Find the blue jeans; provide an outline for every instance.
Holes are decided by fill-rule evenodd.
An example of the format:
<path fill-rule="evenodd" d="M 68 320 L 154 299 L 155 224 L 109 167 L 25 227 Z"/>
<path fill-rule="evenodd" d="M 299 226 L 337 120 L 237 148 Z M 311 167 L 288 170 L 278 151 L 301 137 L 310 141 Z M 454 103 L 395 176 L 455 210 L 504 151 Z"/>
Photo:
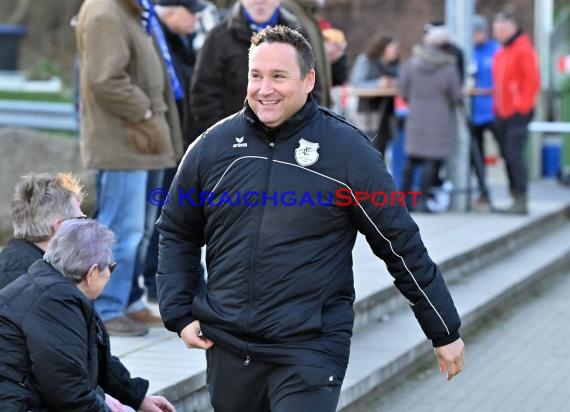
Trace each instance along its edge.
<path fill-rule="evenodd" d="M 142 170 L 100 170 L 98 178 L 98 221 L 113 231 L 117 239 L 112 250 L 117 266 L 102 293 L 95 301 L 95 306 L 101 317 L 105 321 L 124 315 L 124 311 L 127 307 L 133 281 L 138 250 L 142 240 L 145 229 L 145 221 L 147 201 L 146 194 L 148 171 Z"/>

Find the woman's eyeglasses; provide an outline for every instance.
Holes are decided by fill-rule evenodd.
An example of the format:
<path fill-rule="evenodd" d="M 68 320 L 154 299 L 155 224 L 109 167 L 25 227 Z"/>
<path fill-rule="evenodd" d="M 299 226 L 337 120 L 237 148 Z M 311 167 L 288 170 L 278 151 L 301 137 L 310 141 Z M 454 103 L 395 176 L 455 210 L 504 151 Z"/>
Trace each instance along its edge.
<path fill-rule="evenodd" d="M 74 216 L 65 218 L 60 220 L 62 222 L 70 220 L 85 220 L 89 218 L 85 215 L 81 215 L 79 216 Z"/>
<path fill-rule="evenodd" d="M 109 272 L 112 273 L 116 267 L 117 263 L 115 262 L 111 262 L 110 264 L 109 262 L 108 269 L 109 267 Z"/>

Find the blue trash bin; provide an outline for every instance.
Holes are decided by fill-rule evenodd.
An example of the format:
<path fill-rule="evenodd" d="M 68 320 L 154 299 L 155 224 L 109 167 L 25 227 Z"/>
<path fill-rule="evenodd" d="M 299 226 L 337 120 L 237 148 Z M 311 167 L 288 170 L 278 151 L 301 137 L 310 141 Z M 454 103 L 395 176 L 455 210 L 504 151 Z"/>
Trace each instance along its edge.
<path fill-rule="evenodd" d="M 543 140 L 542 155 L 542 173 L 543 177 L 556 177 L 561 168 L 562 148 L 562 142 L 561 138 L 555 137 L 548 137 Z"/>
<path fill-rule="evenodd" d="M 0 70 L 9 71 L 15 71 L 19 69 L 19 59 L 20 41 L 26 34 L 26 28 L 20 25 L 4 24 L 0 24 Z"/>

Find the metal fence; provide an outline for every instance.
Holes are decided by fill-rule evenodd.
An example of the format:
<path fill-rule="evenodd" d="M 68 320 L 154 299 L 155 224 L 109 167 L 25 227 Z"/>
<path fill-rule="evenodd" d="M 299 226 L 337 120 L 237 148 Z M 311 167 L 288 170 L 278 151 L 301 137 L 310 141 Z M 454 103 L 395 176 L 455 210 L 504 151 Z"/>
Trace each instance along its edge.
<path fill-rule="evenodd" d="M 9 127 L 21 127 L 37 129 L 65 131 L 74 132 L 78 132 L 78 124 L 75 106 L 71 103 L 61 103 L 11 100 L 0 100 L 0 126 Z"/>

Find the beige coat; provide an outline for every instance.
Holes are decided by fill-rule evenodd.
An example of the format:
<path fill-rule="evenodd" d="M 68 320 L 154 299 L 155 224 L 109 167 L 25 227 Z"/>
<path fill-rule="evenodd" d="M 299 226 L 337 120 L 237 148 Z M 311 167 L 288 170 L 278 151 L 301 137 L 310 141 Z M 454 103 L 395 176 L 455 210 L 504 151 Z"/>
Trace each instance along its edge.
<path fill-rule="evenodd" d="M 140 9 L 135 0 L 86 0 L 80 10 L 76 34 L 77 46 L 80 59 L 80 80 L 81 152 L 84 164 L 88 168 L 115 170 L 151 170 L 175 166 L 182 155 L 182 140 L 179 118 L 163 60 L 150 35 L 145 32 L 140 20 Z M 149 120 L 143 120 L 145 113 L 150 109 L 154 116 Z"/>

